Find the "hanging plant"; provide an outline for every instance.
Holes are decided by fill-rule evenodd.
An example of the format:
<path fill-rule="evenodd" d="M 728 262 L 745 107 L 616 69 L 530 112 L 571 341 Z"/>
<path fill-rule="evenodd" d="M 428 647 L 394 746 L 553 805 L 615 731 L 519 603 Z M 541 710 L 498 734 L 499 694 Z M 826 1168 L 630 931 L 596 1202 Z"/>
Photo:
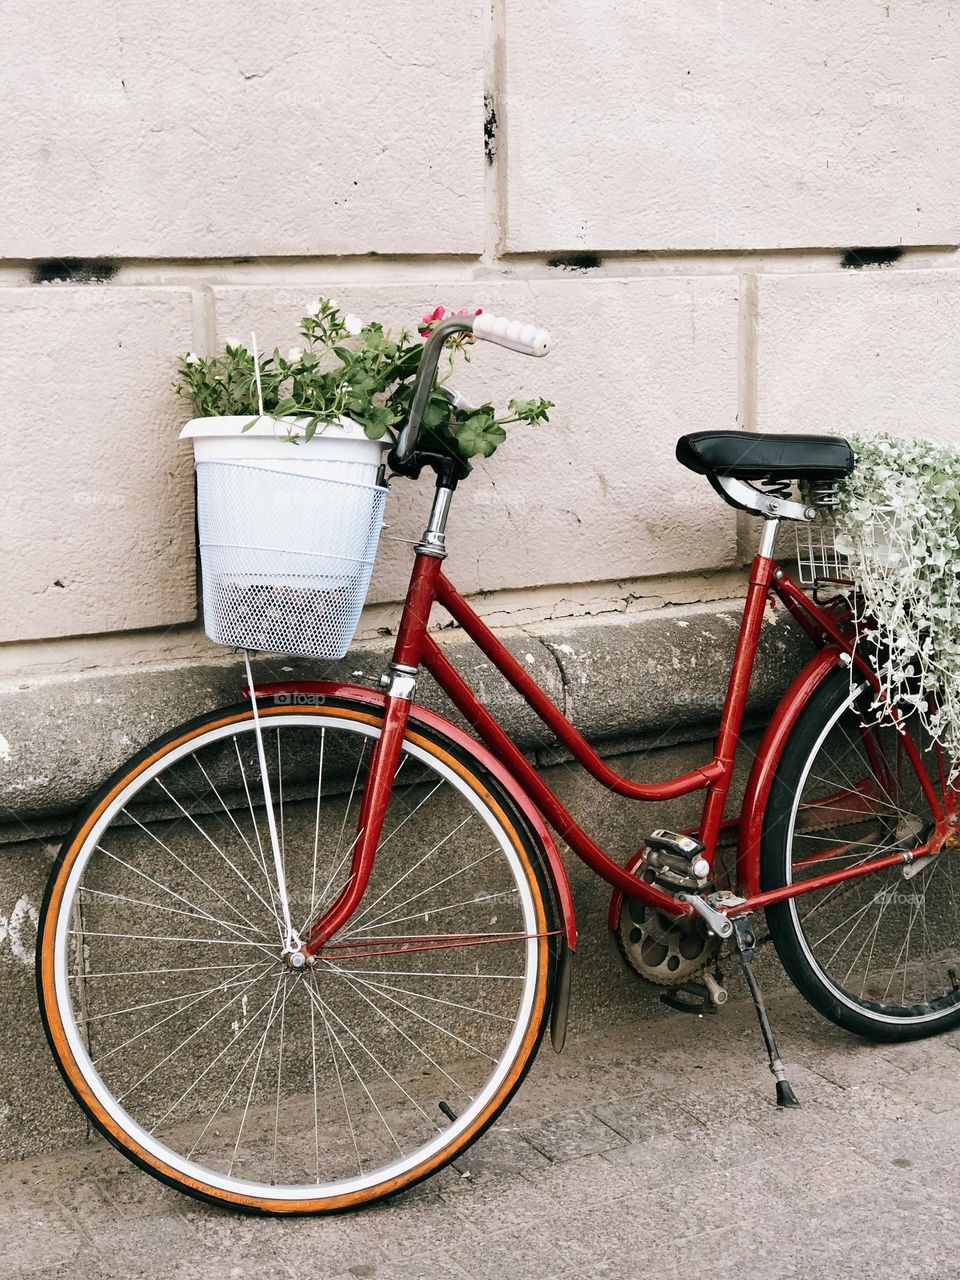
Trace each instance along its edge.
<path fill-rule="evenodd" d="M 837 549 L 847 557 L 856 590 L 852 595 L 858 647 L 879 676 L 880 686 L 867 712 L 868 718 L 879 718 L 895 705 L 903 718 L 917 716 L 933 740 L 943 747 L 954 777 L 960 773 L 960 450 L 924 439 L 905 440 L 879 433 L 849 437 L 857 465 L 839 488 Z"/>

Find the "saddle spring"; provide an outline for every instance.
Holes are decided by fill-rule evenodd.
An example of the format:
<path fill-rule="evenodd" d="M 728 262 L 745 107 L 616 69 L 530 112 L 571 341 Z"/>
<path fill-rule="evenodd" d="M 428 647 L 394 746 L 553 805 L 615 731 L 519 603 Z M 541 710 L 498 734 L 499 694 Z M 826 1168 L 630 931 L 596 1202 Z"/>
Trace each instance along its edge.
<path fill-rule="evenodd" d="M 759 480 L 759 485 L 766 494 L 782 500 L 788 501 L 793 498 L 793 484 L 791 480 L 785 478 L 768 476 Z"/>

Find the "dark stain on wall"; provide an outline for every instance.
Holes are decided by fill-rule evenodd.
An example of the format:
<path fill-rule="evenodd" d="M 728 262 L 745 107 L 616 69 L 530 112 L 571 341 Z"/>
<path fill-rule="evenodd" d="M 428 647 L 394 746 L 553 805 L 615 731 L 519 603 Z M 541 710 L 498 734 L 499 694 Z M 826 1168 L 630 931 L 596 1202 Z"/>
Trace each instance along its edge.
<path fill-rule="evenodd" d="M 496 155 L 497 118 L 494 100 L 492 94 L 485 94 L 484 99 L 485 118 L 484 123 L 484 150 L 487 163 L 492 165 Z"/>
<path fill-rule="evenodd" d="M 101 283 L 109 280 L 118 273 L 119 263 L 103 259 L 56 258 L 37 262 L 32 271 L 32 282 L 36 284 L 58 281 L 76 283 Z"/>
<path fill-rule="evenodd" d="M 841 261 L 841 267 L 848 269 L 860 269 L 866 266 L 885 266 L 897 261 L 903 256 L 903 249 L 900 245 L 889 247 L 855 248 L 846 250 Z"/>
<path fill-rule="evenodd" d="M 577 252 L 556 256 L 548 259 L 547 266 L 572 271 L 586 271 L 598 268 L 602 265 L 602 259 L 598 254 L 583 252 Z"/>

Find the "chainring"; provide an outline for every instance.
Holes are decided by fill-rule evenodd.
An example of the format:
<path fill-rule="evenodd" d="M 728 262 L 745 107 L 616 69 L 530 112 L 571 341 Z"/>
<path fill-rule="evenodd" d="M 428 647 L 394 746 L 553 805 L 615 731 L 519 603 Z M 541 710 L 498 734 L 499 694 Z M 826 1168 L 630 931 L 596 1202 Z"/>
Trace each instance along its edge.
<path fill-rule="evenodd" d="M 650 907 L 636 899 L 624 898 L 617 935 L 625 959 L 640 976 L 653 984 L 667 987 L 680 985 L 693 979 L 716 960 L 723 940 L 708 934 L 705 919 L 693 913 L 680 917 L 674 917 Z"/>

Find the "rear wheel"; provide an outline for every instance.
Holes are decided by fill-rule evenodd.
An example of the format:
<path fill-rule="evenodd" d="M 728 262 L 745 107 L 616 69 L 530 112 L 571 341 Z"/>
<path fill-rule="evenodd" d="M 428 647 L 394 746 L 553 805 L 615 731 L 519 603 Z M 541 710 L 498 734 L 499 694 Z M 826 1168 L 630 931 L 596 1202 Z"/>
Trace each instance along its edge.
<path fill-rule="evenodd" d="M 284 941 L 250 706 L 245 704 L 192 722 L 148 748 L 109 781 L 66 842 L 51 877 L 39 927 L 38 981 L 45 1026 L 61 1071 L 90 1118 L 116 1146 L 150 1173 L 193 1195 L 263 1212 L 319 1212 L 356 1206 L 412 1185 L 462 1153 L 504 1107 L 536 1054 L 544 1026 L 556 927 L 540 850 L 508 796 L 474 759 L 440 734 L 408 730 L 370 884 L 359 909 L 311 967 L 295 971 L 282 960 Z M 382 721 L 368 705 L 332 699 L 307 708 L 263 703 L 260 718 L 291 911 L 301 935 L 339 893 L 348 874 L 367 764 Z"/>
<path fill-rule="evenodd" d="M 842 1027 L 874 1039 L 895 1041 L 922 1037 L 960 1024 L 960 849 L 949 839 L 928 859 L 821 888 L 766 908 L 770 933 L 788 976 L 814 1007 Z M 935 815 L 905 748 L 905 738 L 890 724 L 865 726 L 864 699 L 843 670 L 824 681 L 801 713 L 778 766 L 764 819 L 761 864 L 762 887 L 765 891 L 923 845 L 935 833 Z M 940 803 L 946 789 L 937 751 L 920 732 L 915 716 L 908 727 Z"/>

